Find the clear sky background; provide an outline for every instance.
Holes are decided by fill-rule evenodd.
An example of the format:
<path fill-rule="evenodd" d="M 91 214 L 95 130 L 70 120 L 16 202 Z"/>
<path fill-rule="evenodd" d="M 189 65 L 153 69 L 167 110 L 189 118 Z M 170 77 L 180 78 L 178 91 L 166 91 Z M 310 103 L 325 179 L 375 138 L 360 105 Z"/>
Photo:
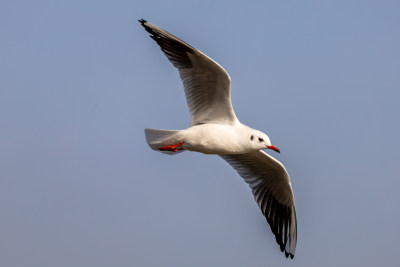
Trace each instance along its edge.
<path fill-rule="evenodd" d="M 398 266 L 400 227 L 400 143 L 400 1 L 151 1 L 16 1 L 2 0 L 0 7 L 0 266 L 14 267 L 97 266 Z M 290 173 L 295 196 L 298 222 L 298 244 L 294 261 L 284 258 L 248 187 L 232 168 L 218 157 L 186 152 L 172 157 L 150 150 L 144 139 L 143 128 L 183 129 L 189 126 L 189 117 L 181 83 L 177 72 L 136 20 L 144 18 L 171 32 L 216 60 L 228 71 L 232 79 L 232 100 L 236 113 L 241 121 L 268 134 L 281 153 L 269 152 L 284 164 Z"/>

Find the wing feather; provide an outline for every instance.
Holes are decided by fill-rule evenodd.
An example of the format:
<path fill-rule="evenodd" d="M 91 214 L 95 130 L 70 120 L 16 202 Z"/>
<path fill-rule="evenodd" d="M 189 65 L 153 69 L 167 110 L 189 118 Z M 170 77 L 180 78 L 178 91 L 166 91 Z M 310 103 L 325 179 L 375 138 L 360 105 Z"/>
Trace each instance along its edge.
<path fill-rule="evenodd" d="M 258 204 L 263 214 L 266 218 L 281 250 L 285 252 L 286 257 L 294 258 L 297 240 L 297 223 L 294 198 L 289 176 L 283 165 L 278 161 L 262 151 L 256 151 L 238 155 L 221 155 L 222 158 L 230 164 L 249 185 L 252 190 L 255 200 Z"/>
<path fill-rule="evenodd" d="M 150 33 L 151 38 L 155 40 L 169 60 L 178 70 L 183 83 L 188 107 L 191 115 L 191 126 L 205 123 L 234 124 L 238 122 L 231 103 L 230 90 L 230 78 L 227 72 L 216 62 L 209 57 L 173 35 L 151 23 L 144 20 L 138 20 L 149 34 Z"/>

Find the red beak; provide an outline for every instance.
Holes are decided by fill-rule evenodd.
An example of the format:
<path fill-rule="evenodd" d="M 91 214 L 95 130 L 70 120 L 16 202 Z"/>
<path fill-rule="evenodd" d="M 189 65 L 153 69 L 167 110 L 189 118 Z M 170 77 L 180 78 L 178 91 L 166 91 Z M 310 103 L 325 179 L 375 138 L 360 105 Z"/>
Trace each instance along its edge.
<path fill-rule="evenodd" d="M 271 149 L 279 153 L 280 153 L 279 149 L 276 147 L 272 145 L 271 146 L 267 146 L 268 149 Z"/>

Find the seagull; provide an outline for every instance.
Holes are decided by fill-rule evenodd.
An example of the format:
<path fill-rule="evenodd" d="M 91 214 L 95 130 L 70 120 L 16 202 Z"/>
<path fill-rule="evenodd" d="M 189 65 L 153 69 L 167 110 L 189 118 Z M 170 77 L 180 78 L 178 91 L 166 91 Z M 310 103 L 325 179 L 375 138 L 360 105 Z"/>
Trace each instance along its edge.
<path fill-rule="evenodd" d="M 265 149 L 270 149 L 280 153 L 279 149 L 271 144 L 269 137 L 263 132 L 253 129 L 241 123 L 236 116 L 232 106 L 230 94 L 230 77 L 223 67 L 206 55 L 173 35 L 144 19 L 138 20 L 144 28 L 157 43 L 168 59 L 178 70 L 183 84 L 188 107 L 191 117 L 191 126 L 184 130 L 165 130 L 145 128 L 145 134 L 146 140 L 151 149 L 171 155 L 177 154 L 185 150 L 218 155 L 234 168 L 250 187 L 258 205 L 270 226 L 281 251 L 285 253 L 286 258 L 294 258 L 297 240 L 297 223 L 294 197 L 290 178 L 283 164 L 263 151 Z"/>

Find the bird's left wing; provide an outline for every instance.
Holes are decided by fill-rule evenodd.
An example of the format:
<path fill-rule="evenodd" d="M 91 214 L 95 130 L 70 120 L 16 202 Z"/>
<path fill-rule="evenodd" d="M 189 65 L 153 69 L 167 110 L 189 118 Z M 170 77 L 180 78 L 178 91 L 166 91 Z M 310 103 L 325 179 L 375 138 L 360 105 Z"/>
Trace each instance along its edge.
<path fill-rule="evenodd" d="M 168 32 L 149 22 L 144 20 L 138 20 L 150 35 L 155 40 L 169 60 L 178 70 L 183 83 L 188 107 L 191 115 L 191 126 L 205 123 L 234 124 L 238 122 L 231 103 L 230 90 L 230 77 L 223 67 L 209 57 Z"/>
<path fill-rule="evenodd" d="M 297 223 L 294 198 L 289 176 L 283 165 L 278 161 L 263 151 L 256 151 L 245 154 L 231 155 L 221 155 L 222 158 L 230 164 L 249 185 L 252 190 L 255 199 L 259 207 L 266 218 L 276 238 L 277 242 L 280 246 L 281 251 L 285 251 L 286 257 L 294 258 L 297 240 Z"/>

